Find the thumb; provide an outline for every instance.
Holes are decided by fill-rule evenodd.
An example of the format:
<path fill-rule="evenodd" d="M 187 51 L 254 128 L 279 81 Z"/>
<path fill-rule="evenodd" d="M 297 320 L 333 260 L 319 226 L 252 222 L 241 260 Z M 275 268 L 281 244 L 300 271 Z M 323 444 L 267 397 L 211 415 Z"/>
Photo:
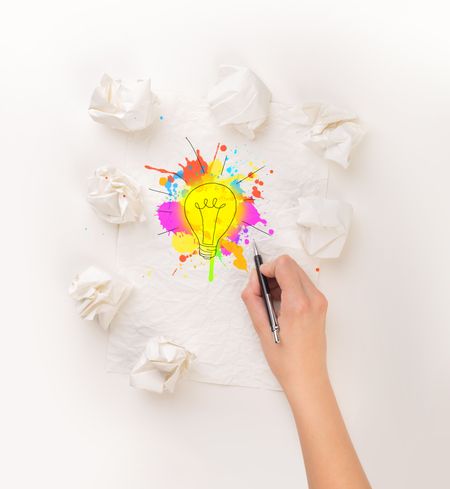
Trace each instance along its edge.
<path fill-rule="evenodd" d="M 270 330 L 267 312 L 261 294 L 260 286 L 255 269 L 253 269 L 250 274 L 249 281 L 247 285 L 242 292 L 241 297 L 247 309 L 256 331 L 261 337 L 270 336 Z"/>

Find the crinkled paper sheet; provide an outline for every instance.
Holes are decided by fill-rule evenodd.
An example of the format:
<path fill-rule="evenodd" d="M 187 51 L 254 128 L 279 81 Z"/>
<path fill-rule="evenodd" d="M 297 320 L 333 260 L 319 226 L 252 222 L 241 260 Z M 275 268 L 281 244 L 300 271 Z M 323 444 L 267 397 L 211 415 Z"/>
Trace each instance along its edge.
<path fill-rule="evenodd" d="M 206 100 L 197 100 L 174 94 L 157 92 L 161 105 L 162 120 L 157 121 L 148 135 L 129 135 L 127 157 L 121 169 L 135 178 L 144 187 L 144 205 L 147 211 L 147 221 L 140 223 L 128 223 L 120 226 L 117 247 L 118 272 L 134 285 L 134 290 L 111 326 L 108 353 L 108 369 L 113 372 L 129 374 L 143 352 L 149 337 L 163 335 L 197 355 L 186 377 L 191 380 L 220 384 L 279 389 L 279 385 L 270 370 L 261 350 L 259 341 L 240 298 L 240 294 L 248 278 L 247 272 L 236 269 L 231 263 L 224 265 L 217 260 L 214 281 L 209 283 L 207 263 L 195 269 L 187 266 L 173 274 L 178 262 L 178 256 L 171 246 L 169 236 L 157 234 L 162 231 L 155 213 L 156 208 L 164 199 L 164 195 L 145 190 L 149 187 L 158 188 L 158 181 L 161 175 L 144 169 L 144 164 L 151 163 L 159 167 L 176 169 L 185 156 L 193 157 L 185 139 L 187 135 L 205 158 L 213 158 L 218 141 L 238 151 L 236 158 L 244 164 L 250 161 L 273 168 L 274 174 L 265 179 L 264 200 L 258 202 L 258 208 L 276 232 L 271 238 L 254 230 L 253 234 L 266 260 L 283 253 L 290 253 L 315 280 L 318 261 L 308 256 L 302 248 L 297 220 L 298 212 L 298 198 L 302 196 L 325 196 L 328 172 L 325 162 L 301 143 L 302 127 L 295 122 L 288 107 L 272 102 L 268 120 L 253 142 L 229 128 L 219 128 L 210 113 Z M 252 257 L 248 249 L 246 254 L 249 267 L 253 266 Z"/>

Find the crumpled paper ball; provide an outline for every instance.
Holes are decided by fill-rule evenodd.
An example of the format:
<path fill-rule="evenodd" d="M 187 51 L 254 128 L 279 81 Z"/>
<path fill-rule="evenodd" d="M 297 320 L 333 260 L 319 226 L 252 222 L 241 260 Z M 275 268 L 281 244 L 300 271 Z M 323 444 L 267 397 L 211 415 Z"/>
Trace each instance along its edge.
<path fill-rule="evenodd" d="M 88 112 L 92 119 L 111 128 L 129 132 L 139 131 L 144 129 L 151 125 L 154 120 L 156 115 L 155 106 L 157 99 L 151 90 L 151 84 L 150 79 L 130 81 L 118 80 L 114 80 L 111 76 L 104 74 L 98 87 L 97 86 L 92 95 L 89 107 Z"/>
<path fill-rule="evenodd" d="M 91 266 L 83 272 L 77 275 L 74 279 L 69 289 L 69 295 L 74 299 L 80 302 L 78 310 L 80 315 L 83 319 L 92 320 L 96 319 L 103 329 L 107 330 L 118 311 L 129 295 L 132 288 L 130 284 L 118 279 L 114 279 L 107 273 L 95 267 Z"/>
<path fill-rule="evenodd" d="M 303 105 L 302 109 L 305 115 L 305 124 L 310 127 L 304 135 L 302 141 L 307 146 L 315 152 L 326 159 L 337 163 L 346 168 L 349 166 L 351 153 L 362 138 L 364 134 L 364 130 L 356 115 L 352 112 L 329 105 L 317 103 Z"/>
<path fill-rule="evenodd" d="M 255 131 L 267 118 L 269 111 L 269 106 L 271 99 L 271 93 L 261 80 L 248 68 L 236 66 L 226 66 L 224 65 L 219 67 L 219 79 L 216 85 L 209 91 L 207 99 L 213 115 L 220 126 L 230 125 L 250 139 L 255 139 Z"/>
<path fill-rule="evenodd" d="M 146 220 L 143 201 L 139 184 L 132 178 L 116 168 L 110 167 L 101 167 L 96 170 L 93 176 L 88 179 L 88 195 L 87 200 L 99 217 L 111 223 L 118 224 L 137 221 L 142 222 Z"/>
<path fill-rule="evenodd" d="M 162 336 L 150 338 L 141 357 L 133 368 L 130 374 L 130 385 L 134 387 L 158 393 L 169 392 L 173 392 L 179 379 L 189 368 L 192 361 L 196 358 L 194 354 L 188 351 L 184 347 L 174 343 Z"/>
<path fill-rule="evenodd" d="M 336 200 L 326 199 L 319 197 L 303 197 L 298 199 L 299 209 L 297 221 L 301 229 L 301 239 L 305 249 L 309 255 L 319 258 L 336 258 L 340 255 L 346 240 L 349 231 L 353 210 L 351 205 L 345 202 Z"/>

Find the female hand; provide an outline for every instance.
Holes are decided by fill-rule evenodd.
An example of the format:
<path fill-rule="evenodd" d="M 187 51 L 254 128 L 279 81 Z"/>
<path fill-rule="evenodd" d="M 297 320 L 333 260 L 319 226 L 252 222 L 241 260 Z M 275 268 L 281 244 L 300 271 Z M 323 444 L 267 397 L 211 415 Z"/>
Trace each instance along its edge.
<path fill-rule="evenodd" d="M 282 255 L 272 262 L 263 264 L 261 268 L 262 273 L 268 278 L 276 308 L 279 301 L 278 316 L 281 342 L 276 345 L 273 339 L 257 275 L 255 269 L 251 273 L 249 281 L 242 293 L 242 297 L 259 337 L 267 360 L 274 374 L 288 395 L 291 387 L 318 376 L 326 375 L 326 349 L 325 322 L 327 307 L 327 302 L 324 296 L 315 286 L 306 274 L 293 259 L 286 255 Z"/>
<path fill-rule="evenodd" d="M 284 255 L 270 263 L 264 264 L 261 268 L 262 273 L 268 277 L 274 299 L 279 300 L 279 310 L 278 315 L 281 343 L 274 343 L 256 272 L 252 272 L 249 282 L 242 295 L 260 340 L 269 365 L 283 388 L 290 403 L 299 434 L 310 489 L 370 489 L 369 483 L 352 444 L 341 415 L 327 374 L 326 355 L 325 322 L 327 307 L 326 299 L 292 258 Z"/>

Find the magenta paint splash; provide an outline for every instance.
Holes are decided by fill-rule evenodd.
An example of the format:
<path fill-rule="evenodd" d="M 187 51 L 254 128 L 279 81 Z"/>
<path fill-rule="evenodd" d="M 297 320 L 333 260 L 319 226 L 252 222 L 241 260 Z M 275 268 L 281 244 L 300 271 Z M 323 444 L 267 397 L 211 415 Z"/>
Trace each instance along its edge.
<path fill-rule="evenodd" d="M 180 202 L 172 201 L 162 203 L 158 208 L 157 211 L 158 218 L 162 227 L 167 231 L 173 231 L 185 233 L 190 232 L 184 218 L 183 208 Z"/>

